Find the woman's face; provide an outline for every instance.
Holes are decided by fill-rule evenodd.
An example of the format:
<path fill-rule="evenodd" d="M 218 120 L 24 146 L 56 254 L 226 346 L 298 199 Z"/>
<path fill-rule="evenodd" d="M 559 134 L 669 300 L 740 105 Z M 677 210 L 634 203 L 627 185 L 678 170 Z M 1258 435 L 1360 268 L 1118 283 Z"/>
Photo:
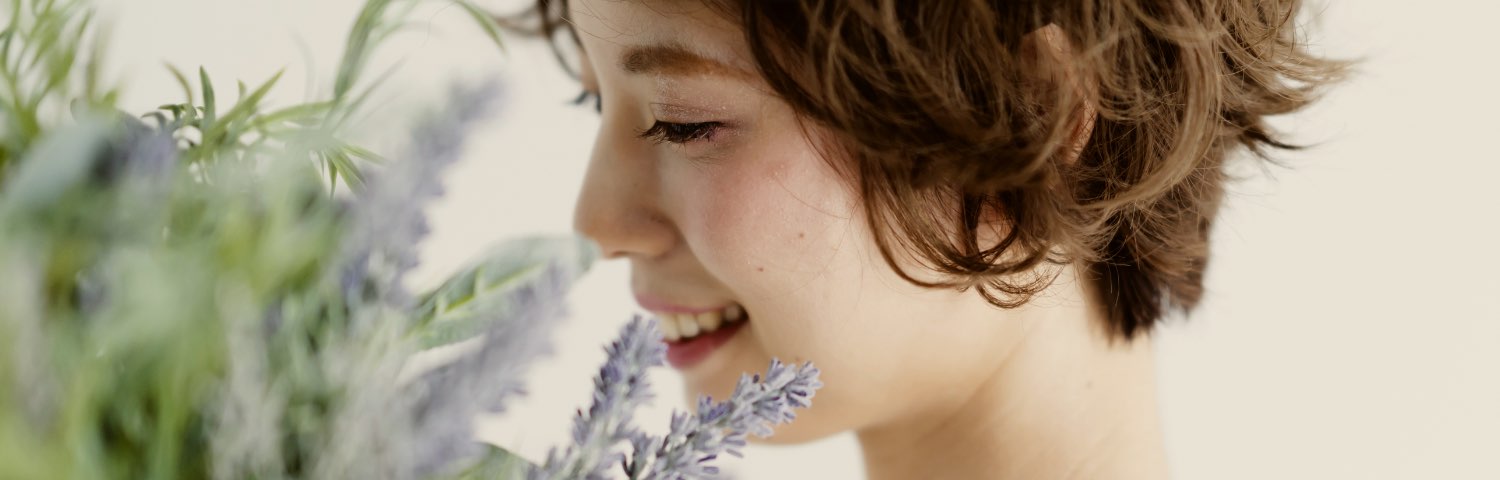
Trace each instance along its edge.
<path fill-rule="evenodd" d="M 696 2 L 573 0 L 570 14 L 584 50 L 582 77 L 585 88 L 601 95 L 602 121 L 576 212 L 576 227 L 599 244 L 606 256 L 631 262 L 631 287 L 644 308 L 678 328 L 668 328 L 669 359 L 684 377 L 690 395 L 705 394 L 724 399 L 742 373 L 763 371 L 773 357 L 789 362 L 813 361 L 822 371 L 825 388 L 817 394 L 814 407 L 770 440 L 799 441 L 919 416 L 963 399 L 994 368 L 1018 336 L 1003 318 L 1010 312 L 995 310 L 971 292 L 923 289 L 901 280 L 876 251 L 856 190 L 821 157 L 813 139 L 821 135 L 812 124 L 805 133 L 794 112 L 759 78 L 738 26 Z M 744 320 L 725 321 L 725 311 L 742 308 Z"/>

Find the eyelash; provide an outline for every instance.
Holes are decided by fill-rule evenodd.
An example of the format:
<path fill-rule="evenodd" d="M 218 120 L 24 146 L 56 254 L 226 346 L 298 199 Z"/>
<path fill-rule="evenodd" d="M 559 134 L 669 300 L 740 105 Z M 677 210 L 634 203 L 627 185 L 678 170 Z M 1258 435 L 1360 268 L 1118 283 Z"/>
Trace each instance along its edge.
<path fill-rule="evenodd" d="M 722 126 L 722 122 L 675 123 L 657 121 L 648 129 L 639 134 L 639 138 L 646 139 L 652 139 L 659 143 L 666 142 L 677 144 L 686 144 L 696 141 L 708 139 Z"/>
<path fill-rule="evenodd" d="M 602 113 L 602 95 L 593 92 L 585 89 L 581 91 L 577 98 L 572 101 L 572 105 L 583 106 L 588 101 L 591 96 L 594 100 L 594 110 L 598 113 Z"/>
<path fill-rule="evenodd" d="M 675 123 L 656 121 L 652 126 L 639 134 L 638 138 L 654 140 L 659 143 L 666 142 L 677 144 L 684 144 L 709 138 L 722 126 L 722 122 Z M 574 105 L 583 106 L 592 96 L 595 111 L 602 114 L 602 96 L 589 90 L 583 90 L 573 102 Z"/>

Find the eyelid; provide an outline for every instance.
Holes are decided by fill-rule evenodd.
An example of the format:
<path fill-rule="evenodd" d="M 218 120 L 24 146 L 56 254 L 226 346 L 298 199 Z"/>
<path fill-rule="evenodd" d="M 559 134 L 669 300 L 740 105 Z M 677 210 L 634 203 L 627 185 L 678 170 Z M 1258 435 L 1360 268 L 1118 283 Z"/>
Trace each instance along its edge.
<path fill-rule="evenodd" d="M 689 119 L 705 119 L 725 116 L 723 109 L 709 109 L 690 107 L 674 104 L 658 102 L 653 102 L 648 105 L 657 119 L 670 119 L 678 123 L 694 123 Z"/>

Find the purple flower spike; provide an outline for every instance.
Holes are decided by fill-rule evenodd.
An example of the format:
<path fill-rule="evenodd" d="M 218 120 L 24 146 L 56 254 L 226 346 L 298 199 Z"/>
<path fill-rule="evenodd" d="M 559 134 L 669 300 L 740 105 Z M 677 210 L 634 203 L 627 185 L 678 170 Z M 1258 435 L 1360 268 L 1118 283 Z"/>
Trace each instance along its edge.
<path fill-rule="evenodd" d="M 615 445 L 622 442 L 631 442 L 639 452 L 653 440 L 636 431 L 629 422 L 639 406 L 652 399 L 646 371 L 664 363 L 665 346 L 661 341 L 655 322 L 636 317 L 624 327 L 619 338 L 605 348 L 608 358 L 594 381 L 593 405 L 586 412 L 580 411 L 575 419 L 573 434 L 574 444 L 561 452 L 554 450 L 540 469 L 531 472 L 530 478 L 563 479 L 581 479 L 604 478 L 603 472 L 612 465 L 624 464 L 629 468 L 623 454 L 612 451 Z"/>
<path fill-rule="evenodd" d="M 627 471 L 632 479 L 663 480 L 714 478 L 718 473 L 718 468 L 705 464 L 725 452 L 740 458 L 739 448 L 746 444 L 746 434 L 753 434 L 762 438 L 772 435 L 772 426 L 789 422 L 796 417 L 792 409 L 809 407 L 813 393 L 823 385 L 817 379 L 819 371 L 809 363 L 798 366 L 789 366 L 773 359 L 763 381 L 756 375 L 743 375 L 729 400 L 715 403 L 708 396 L 700 397 L 696 414 L 678 413 L 674 415 L 670 432 L 655 452 L 647 467 L 637 475 Z M 633 463 L 644 464 L 647 460 L 636 458 Z"/>
<path fill-rule="evenodd" d="M 696 413 L 674 412 L 667 437 L 658 438 L 640 431 L 629 423 L 634 411 L 651 398 L 645 375 L 648 369 L 662 364 L 665 350 L 654 321 L 644 321 L 637 316 L 624 328 L 619 339 L 607 347 L 608 359 L 595 379 L 594 402 L 587 411 L 580 411 L 575 420 L 572 445 L 561 451 L 553 450 L 543 465 L 528 472 L 528 479 L 603 479 L 607 468 L 617 464 L 629 480 L 677 480 L 717 478 L 720 469 L 710 464 L 724 453 L 740 456 L 748 434 L 766 437 L 771 435 L 773 425 L 789 422 L 795 417 L 792 409 L 808 407 L 814 392 L 823 385 L 817 379 L 819 371 L 809 363 L 792 367 L 774 359 L 762 382 L 760 375 L 743 375 L 730 399 L 717 403 L 707 396 L 699 397 Z M 615 446 L 624 443 L 631 445 L 628 456 L 614 450 Z"/>

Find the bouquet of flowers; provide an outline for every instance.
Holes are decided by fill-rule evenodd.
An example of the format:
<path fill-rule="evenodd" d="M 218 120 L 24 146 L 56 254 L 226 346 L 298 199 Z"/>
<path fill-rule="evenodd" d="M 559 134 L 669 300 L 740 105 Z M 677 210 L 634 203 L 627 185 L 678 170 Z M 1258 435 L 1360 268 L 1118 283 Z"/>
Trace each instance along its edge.
<path fill-rule="evenodd" d="M 477 413 L 503 411 L 529 365 L 548 352 L 550 328 L 564 315 L 563 294 L 596 257 L 589 244 L 573 238 L 530 238 L 509 241 L 428 293 L 404 290 L 403 275 L 417 263 L 413 247 L 425 232 L 424 204 L 441 194 L 438 172 L 459 158 L 466 130 L 485 113 L 498 85 L 455 86 L 447 104 L 411 127 L 406 148 L 387 157 L 341 140 L 376 85 L 362 75 L 371 51 L 396 29 L 415 0 L 368 0 L 355 22 L 329 98 L 272 110 L 262 104 L 280 75 L 252 88 L 240 83 L 235 103 L 222 103 L 209 74 L 200 70 L 195 82 L 174 69 L 186 98 L 139 117 L 116 111 L 118 91 L 99 78 L 100 38 L 89 5 L 75 0 L 9 0 L 0 37 L 0 478 L 595 478 L 668 479 L 714 477 L 713 459 L 791 419 L 821 385 L 813 366 L 773 363 L 763 376 L 744 376 L 730 399 L 701 399 L 694 412 L 675 414 L 665 435 L 652 435 L 631 422 L 633 411 L 652 397 L 644 372 L 662 363 L 663 348 L 654 322 L 636 317 L 606 349 L 609 358 L 594 380 L 593 402 L 574 421 L 573 440 L 537 465 L 473 440 L 472 421 Z M 406 371 L 412 354 L 461 341 L 463 353 L 457 360 L 423 372 Z M 444 0 L 463 8 L 498 43 L 500 31 L 483 11 L 464 0 Z"/>

